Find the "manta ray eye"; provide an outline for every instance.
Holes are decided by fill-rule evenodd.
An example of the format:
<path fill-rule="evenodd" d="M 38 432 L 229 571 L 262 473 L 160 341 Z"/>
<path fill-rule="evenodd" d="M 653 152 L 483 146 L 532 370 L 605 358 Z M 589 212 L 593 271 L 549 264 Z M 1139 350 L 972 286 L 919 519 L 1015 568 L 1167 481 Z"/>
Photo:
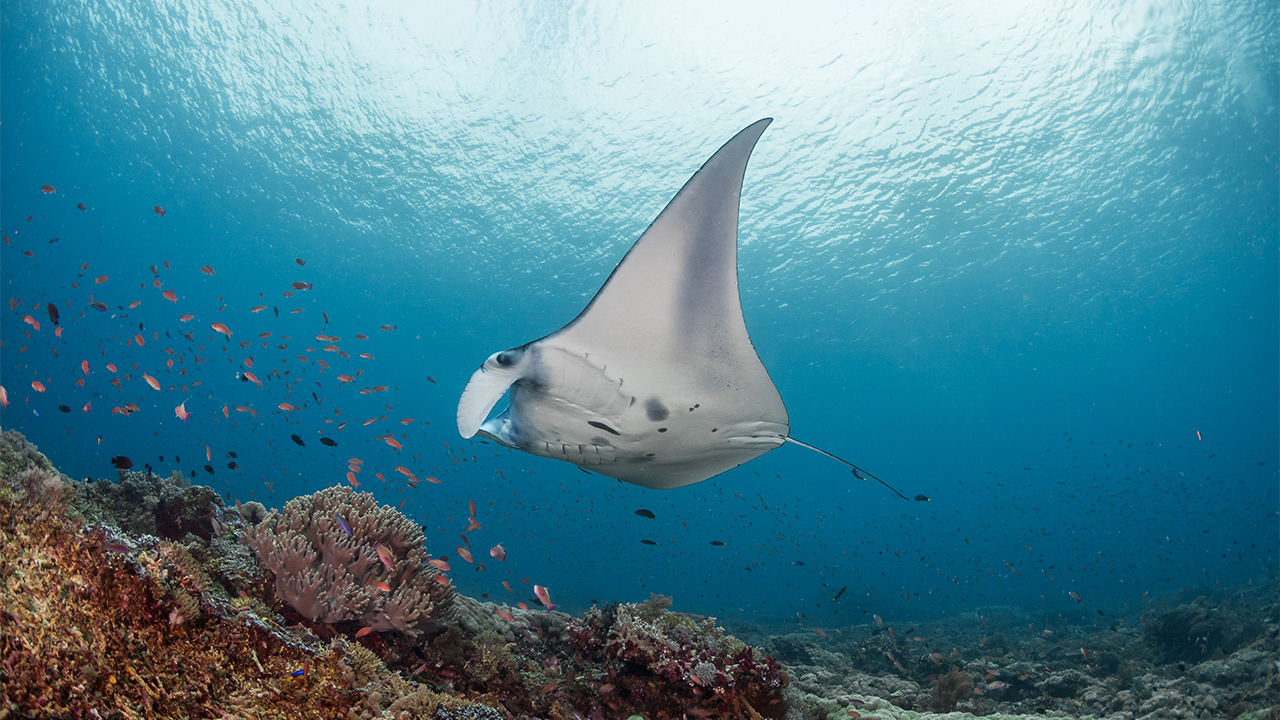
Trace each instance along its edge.
<path fill-rule="evenodd" d="M 515 364 L 520 354 L 514 351 L 504 351 L 499 353 L 495 357 L 495 362 L 500 366 L 505 367 L 509 367 Z"/>

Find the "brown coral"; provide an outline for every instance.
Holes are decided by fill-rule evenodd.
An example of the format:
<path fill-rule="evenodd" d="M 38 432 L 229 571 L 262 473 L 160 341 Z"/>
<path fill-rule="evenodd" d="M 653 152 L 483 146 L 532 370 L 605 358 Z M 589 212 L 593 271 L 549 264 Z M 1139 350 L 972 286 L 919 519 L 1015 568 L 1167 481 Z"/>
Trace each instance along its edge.
<path fill-rule="evenodd" d="M 421 527 L 393 508 L 379 504 L 370 493 L 356 493 L 347 487 L 339 486 L 288 501 L 282 512 L 274 512 L 246 533 L 245 541 L 276 575 L 276 594 L 306 618 L 327 623 L 354 621 L 378 631 L 398 630 L 413 635 L 438 629 L 439 606 L 451 600 L 452 588 L 427 560 Z M 379 545 L 387 553 L 391 568 L 379 557 Z M 379 582 L 391 587 L 389 592 L 378 589 Z"/>

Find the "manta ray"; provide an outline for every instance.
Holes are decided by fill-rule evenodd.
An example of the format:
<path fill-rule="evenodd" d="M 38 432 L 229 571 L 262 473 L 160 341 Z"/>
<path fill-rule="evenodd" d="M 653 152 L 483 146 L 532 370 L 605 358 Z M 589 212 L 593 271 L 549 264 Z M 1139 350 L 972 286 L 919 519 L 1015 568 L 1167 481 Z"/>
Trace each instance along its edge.
<path fill-rule="evenodd" d="M 459 400 L 457 426 L 464 439 L 479 435 L 507 447 L 571 463 L 620 480 L 653 489 L 672 489 L 706 480 L 790 442 L 821 453 L 851 467 L 857 477 L 875 477 L 836 456 L 790 437 L 790 417 L 781 397 L 751 342 L 741 309 L 737 272 L 737 230 L 740 197 L 749 156 L 772 118 L 761 119 L 740 131 L 702 165 L 633 245 L 583 311 L 558 331 L 520 346 L 491 354 L 472 375 Z M 487 417 L 502 396 L 509 394 L 508 407 L 491 419 Z"/>

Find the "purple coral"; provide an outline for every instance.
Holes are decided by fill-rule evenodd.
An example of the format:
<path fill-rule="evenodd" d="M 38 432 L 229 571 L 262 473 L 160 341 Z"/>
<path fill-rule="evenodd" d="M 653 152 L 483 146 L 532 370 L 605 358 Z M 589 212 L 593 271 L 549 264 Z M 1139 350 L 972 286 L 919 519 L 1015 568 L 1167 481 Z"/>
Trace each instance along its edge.
<path fill-rule="evenodd" d="M 421 527 L 393 508 L 379 504 L 370 493 L 356 493 L 345 486 L 335 486 L 311 495 L 294 498 L 287 503 L 282 512 L 273 512 L 246 533 L 245 541 L 276 575 L 276 595 L 310 620 L 328 623 L 354 621 L 378 631 L 397 630 L 411 635 L 436 629 L 437 606 L 452 599 L 453 589 L 427 560 Z M 379 545 L 388 557 L 388 563 L 379 558 Z M 379 590 L 379 583 L 385 583 L 391 591 Z"/>

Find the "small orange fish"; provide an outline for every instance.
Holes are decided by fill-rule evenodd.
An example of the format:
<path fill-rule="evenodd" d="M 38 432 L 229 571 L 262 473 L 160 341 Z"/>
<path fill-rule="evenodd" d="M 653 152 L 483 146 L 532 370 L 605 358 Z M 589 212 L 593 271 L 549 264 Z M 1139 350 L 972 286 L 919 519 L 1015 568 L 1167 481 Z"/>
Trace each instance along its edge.
<path fill-rule="evenodd" d="M 386 443 L 391 446 L 398 451 L 402 449 L 402 445 L 398 441 L 391 437 L 384 438 Z"/>
<path fill-rule="evenodd" d="M 474 559 L 470 552 L 465 548 L 461 546 L 457 546 L 456 551 L 459 557 L 460 557 L 465 561 L 469 563 L 474 564 Z"/>
<path fill-rule="evenodd" d="M 55 328 L 55 336 L 61 339 L 63 327 L 60 326 Z"/>
<path fill-rule="evenodd" d="M 363 334 L 358 334 L 354 337 L 357 339 L 363 340 L 368 338 L 368 336 Z"/>
<path fill-rule="evenodd" d="M 141 304 L 141 301 L 135 301 L 131 303 L 130 302 L 129 309 L 133 309 L 137 307 Z"/>
<path fill-rule="evenodd" d="M 380 561 L 389 569 L 394 570 L 395 568 L 394 557 L 388 548 L 380 542 L 375 544 L 375 547 Z"/>
<path fill-rule="evenodd" d="M 139 334 L 135 334 L 134 339 L 138 346 L 144 346 L 145 342 L 144 338 Z"/>
<path fill-rule="evenodd" d="M 245 378 L 259 386 L 264 384 L 251 372 L 246 371 L 242 374 Z"/>
<path fill-rule="evenodd" d="M 39 322 L 29 315 L 23 315 L 23 321 L 28 324 L 32 325 L 35 330 L 39 331 Z"/>
<path fill-rule="evenodd" d="M 259 305 L 251 308 L 250 313 L 256 313 L 261 312 L 268 307 L 264 305 Z"/>
<path fill-rule="evenodd" d="M 356 633 L 354 637 L 358 639 L 367 635 L 373 632 L 372 628 L 367 626 L 362 628 Z"/>
<path fill-rule="evenodd" d="M 359 353 L 359 357 L 372 360 L 376 358 L 371 354 L 361 352 L 363 353 Z"/>
<path fill-rule="evenodd" d="M 209 445 L 206 445 L 205 450 L 206 448 L 206 460 L 211 462 L 211 449 Z M 224 407 L 224 414 L 225 412 L 225 405 Z"/>
<path fill-rule="evenodd" d="M 37 391 L 42 393 L 46 391 L 46 387 L 39 381 L 32 381 L 31 385 L 33 389 Z"/>
<path fill-rule="evenodd" d="M 384 592 L 391 592 L 391 588 L 389 584 L 384 581 L 380 581 L 375 584 L 375 588 Z"/>
<path fill-rule="evenodd" d="M 345 475 L 348 481 L 354 488 L 358 488 L 360 484 L 356 478 L 353 472 L 349 472 Z"/>
<path fill-rule="evenodd" d="M 95 284 L 102 284 L 108 281 L 108 275 L 104 275 L 95 279 Z"/>
<path fill-rule="evenodd" d="M 89 413 L 91 409 L 91 400 L 90 402 L 86 402 L 82 409 L 85 414 Z"/>
<path fill-rule="evenodd" d="M 153 389 L 157 390 L 161 390 L 161 386 L 157 379 L 143 372 L 143 378 Z"/>
<path fill-rule="evenodd" d="M 535 584 L 533 588 L 535 595 L 544 606 L 549 610 L 553 610 L 558 606 L 550 601 L 549 589 L 542 586 Z"/>
<path fill-rule="evenodd" d="M 46 194 L 53 194 L 56 190 L 55 186 L 47 185 L 48 184 L 41 186 L 41 191 Z"/>
<path fill-rule="evenodd" d="M 414 474 L 407 468 L 403 466 L 397 466 L 393 469 L 408 477 L 413 478 Z"/>
<path fill-rule="evenodd" d="M 505 609 L 495 608 L 492 612 L 502 619 L 509 622 L 514 622 L 517 620 L 510 611 Z"/>
<path fill-rule="evenodd" d="M 298 408 L 288 403 L 279 403 L 278 408 L 283 411 L 290 412 L 294 411 Z"/>
<path fill-rule="evenodd" d="M 482 528 L 477 519 L 473 516 L 469 516 L 469 525 L 466 531 L 469 532 L 473 530 L 481 530 Z M 428 478 L 429 481 L 433 478 Z"/>
<path fill-rule="evenodd" d="M 232 333 L 226 325 L 220 322 L 216 322 L 211 324 L 211 328 L 216 331 L 223 334 L 229 339 Z"/>
<path fill-rule="evenodd" d="M 428 560 L 429 563 L 438 570 L 446 572 L 452 570 L 448 562 L 440 559 L 433 558 Z"/>
<path fill-rule="evenodd" d="M 89 364 L 87 360 L 82 360 L 81 367 L 82 371 L 86 376 L 90 374 Z"/>
<path fill-rule="evenodd" d="M 352 382 L 356 379 L 349 375 L 343 375 L 338 375 L 337 378 L 340 382 L 344 384 Z"/>
<path fill-rule="evenodd" d="M 187 322 L 194 319 L 194 315 L 189 314 L 185 314 L 180 317 L 180 322 Z"/>
<path fill-rule="evenodd" d="M 180 419 L 182 419 L 185 423 L 191 415 L 191 413 L 185 410 L 185 401 L 175 408 L 175 415 Z"/>
<path fill-rule="evenodd" d="M 215 270 L 209 265 L 205 265 L 200 268 L 200 271 L 205 274 L 212 276 L 215 275 Z"/>
<path fill-rule="evenodd" d="M 827 634 L 820 628 L 813 628 L 813 630 L 819 638 L 828 638 Z"/>

